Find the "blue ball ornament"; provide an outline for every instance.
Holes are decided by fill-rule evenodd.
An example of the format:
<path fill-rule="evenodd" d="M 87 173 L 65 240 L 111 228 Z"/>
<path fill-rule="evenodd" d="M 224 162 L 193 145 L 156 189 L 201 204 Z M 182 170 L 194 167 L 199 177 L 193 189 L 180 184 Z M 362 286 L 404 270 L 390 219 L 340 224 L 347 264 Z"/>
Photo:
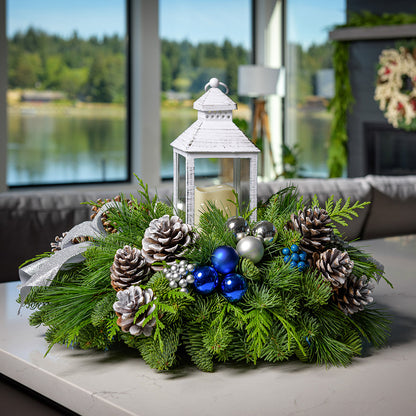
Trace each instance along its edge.
<path fill-rule="evenodd" d="M 285 255 L 285 256 L 290 255 L 290 249 L 288 248 L 283 248 L 282 250 L 282 254 Z"/>
<path fill-rule="evenodd" d="M 290 250 L 293 252 L 291 253 L 296 253 L 300 250 L 299 249 L 298 245 L 294 244 L 292 246 L 291 244 Z"/>
<path fill-rule="evenodd" d="M 194 286 L 196 291 L 202 294 L 208 294 L 215 290 L 219 283 L 219 277 L 217 271 L 213 267 L 209 266 L 203 266 L 195 269 L 193 273 L 194 279 Z"/>
<path fill-rule="evenodd" d="M 285 255 L 283 261 L 284 259 L 284 263 L 288 263 L 290 260 L 290 255 Z"/>
<path fill-rule="evenodd" d="M 239 260 L 239 256 L 237 252 L 233 247 L 229 246 L 218 246 L 213 252 L 211 257 L 211 261 L 212 265 L 218 273 L 225 274 L 230 273 L 234 271 L 237 265 Z"/>
<path fill-rule="evenodd" d="M 299 257 L 301 261 L 306 262 L 307 258 L 307 253 L 306 253 L 302 251 L 299 253 Z"/>
<path fill-rule="evenodd" d="M 245 279 L 242 275 L 235 273 L 231 273 L 226 275 L 221 283 L 221 293 L 228 301 L 233 302 L 237 302 L 243 297 L 247 290 L 247 284 Z"/>

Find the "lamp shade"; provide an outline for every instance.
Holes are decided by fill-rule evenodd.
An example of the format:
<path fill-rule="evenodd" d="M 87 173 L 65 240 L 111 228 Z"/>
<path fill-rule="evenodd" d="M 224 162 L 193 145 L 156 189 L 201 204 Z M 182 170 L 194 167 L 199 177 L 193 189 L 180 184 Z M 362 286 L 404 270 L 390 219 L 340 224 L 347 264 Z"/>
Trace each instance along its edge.
<path fill-rule="evenodd" d="M 282 71 L 282 68 L 274 68 L 257 65 L 241 65 L 238 69 L 238 95 L 243 96 L 255 97 L 278 94 L 278 87 L 279 77 Z"/>

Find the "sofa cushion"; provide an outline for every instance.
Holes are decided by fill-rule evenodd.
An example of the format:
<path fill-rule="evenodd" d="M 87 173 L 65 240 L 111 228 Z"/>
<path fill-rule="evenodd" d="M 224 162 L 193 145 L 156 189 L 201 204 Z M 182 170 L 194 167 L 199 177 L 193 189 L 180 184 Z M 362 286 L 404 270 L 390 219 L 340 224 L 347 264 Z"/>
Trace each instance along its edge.
<path fill-rule="evenodd" d="M 370 208 L 370 214 L 364 228 L 362 238 L 367 239 L 410 234 L 416 233 L 416 176 L 414 175 L 396 177 L 392 176 L 387 176 L 367 175 L 366 179 L 373 189 L 373 202 Z"/>

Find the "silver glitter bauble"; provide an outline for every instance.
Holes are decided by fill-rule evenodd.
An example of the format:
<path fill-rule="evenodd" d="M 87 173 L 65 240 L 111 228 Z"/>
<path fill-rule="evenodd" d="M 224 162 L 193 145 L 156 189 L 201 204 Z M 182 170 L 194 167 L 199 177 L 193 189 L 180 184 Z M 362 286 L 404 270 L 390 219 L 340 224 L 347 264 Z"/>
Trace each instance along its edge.
<path fill-rule="evenodd" d="M 262 258 L 264 254 L 264 247 L 262 241 L 255 237 L 251 236 L 247 236 L 239 241 L 237 244 L 236 249 L 239 255 L 250 260 L 254 263 L 258 263 Z"/>
<path fill-rule="evenodd" d="M 249 234 L 250 230 L 248 222 L 242 217 L 240 216 L 234 216 L 229 218 L 226 222 L 226 228 L 231 231 L 238 240 L 242 238 L 243 238 Z"/>
<path fill-rule="evenodd" d="M 270 222 L 266 221 L 261 221 L 257 223 L 256 223 L 252 230 L 252 232 L 253 236 L 262 239 L 265 245 L 271 244 L 273 241 L 277 231 L 276 230 L 275 226 Z"/>

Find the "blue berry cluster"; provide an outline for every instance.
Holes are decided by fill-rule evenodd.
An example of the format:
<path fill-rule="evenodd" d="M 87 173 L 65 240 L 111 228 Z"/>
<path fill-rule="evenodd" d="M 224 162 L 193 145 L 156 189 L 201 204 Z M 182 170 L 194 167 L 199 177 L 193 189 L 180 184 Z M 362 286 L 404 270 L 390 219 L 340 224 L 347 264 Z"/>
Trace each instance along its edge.
<path fill-rule="evenodd" d="M 308 266 L 307 258 L 307 254 L 303 251 L 299 251 L 299 245 L 294 244 L 289 248 L 283 248 L 282 253 L 284 256 L 284 262 L 289 264 L 291 268 L 297 268 L 301 271 L 304 271 Z"/>

